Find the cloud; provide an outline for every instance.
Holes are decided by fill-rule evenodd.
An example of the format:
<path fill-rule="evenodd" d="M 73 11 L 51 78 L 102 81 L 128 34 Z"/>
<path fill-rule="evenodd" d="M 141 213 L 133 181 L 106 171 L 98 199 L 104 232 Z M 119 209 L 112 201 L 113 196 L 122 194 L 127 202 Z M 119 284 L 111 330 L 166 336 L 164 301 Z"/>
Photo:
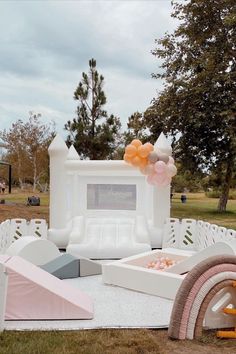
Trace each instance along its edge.
<path fill-rule="evenodd" d="M 81 73 L 88 70 L 88 60 L 93 57 L 97 60 L 98 71 L 105 76 L 105 92 L 108 98 L 107 110 L 121 117 L 124 124 L 130 114 L 137 110 L 144 110 L 149 104 L 161 82 L 151 79 L 151 73 L 158 71 L 158 62 L 149 52 L 155 47 L 154 40 L 163 36 L 166 31 L 172 31 L 176 25 L 170 16 L 170 0 L 158 1 L 22 1 L 0 2 L 0 37 L 1 45 L 0 68 L 0 129 L 9 126 L 11 122 L 18 118 L 27 118 L 29 110 L 37 111 L 41 109 L 46 120 L 55 119 L 58 123 L 58 129 L 62 130 L 67 120 L 74 117 L 76 104 L 73 100 L 73 93 L 81 77 Z"/>

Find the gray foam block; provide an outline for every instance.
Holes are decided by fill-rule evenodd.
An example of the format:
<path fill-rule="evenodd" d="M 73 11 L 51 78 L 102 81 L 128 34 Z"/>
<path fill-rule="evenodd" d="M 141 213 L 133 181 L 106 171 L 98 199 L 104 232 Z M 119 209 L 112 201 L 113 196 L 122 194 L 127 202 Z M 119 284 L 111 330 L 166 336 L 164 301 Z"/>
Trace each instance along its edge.
<path fill-rule="evenodd" d="M 60 279 L 64 279 L 73 278 L 79 277 L 80 271 L 80 260 L 77 258 L 67 253 L 66 253 L 43 265 L 41 268 Z"/>
<path fill-rule="evenodd" d="M 102 268 L 101 264 L 98 263 L 89 259 L 84 258 L 80 258 L 79 276 L 81 277 L 94 275 L 98 275 L 102 273 Z"/>

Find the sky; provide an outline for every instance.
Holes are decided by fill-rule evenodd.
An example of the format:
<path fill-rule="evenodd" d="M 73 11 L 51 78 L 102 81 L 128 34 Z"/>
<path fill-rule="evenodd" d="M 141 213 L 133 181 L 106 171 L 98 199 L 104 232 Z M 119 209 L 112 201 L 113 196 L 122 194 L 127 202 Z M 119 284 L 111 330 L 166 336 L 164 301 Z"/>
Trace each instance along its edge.
<path fill-rule="evenodd" d="M 107 103 L 105 107 L 109 114 L 113 114 L 120 117 L 124 131 L 129 116 L 136 111 L 142 112 L 149 106 L 151 101 L 156 95 L 162 84 L 160 80 L 151 78 L 151 73 L 160 71 L 160 61 L 151 54 L 151 50 L 156 47 L 155 40 L 163 37 L 165 32 L 173 32 L 176 24 L 171 17 L 171 0 L 121 0 L 117 1 L 103 0 L 69 1 L 65 0 L 51 1 L 43 0 L 9 1 L 0 0 L 0 41 L 1 45 L 0 64 L 0 130 L 7 129 L 18 119 L 27 120 L 29 116 L 29 111 L 42 114 L 42 122 L 47 123 L 53 120 L 56 124 L 56 131 L 65 136 L 64 126 L 67 121 L 76 117 L 76 102 L 73 98 L 73 94 L 81 78 L 82 72 L 88 72 L 88 59 L 95 58 L 97 62 L 97 69 L 105 78 L 104 90 L 107 97 Z"/>

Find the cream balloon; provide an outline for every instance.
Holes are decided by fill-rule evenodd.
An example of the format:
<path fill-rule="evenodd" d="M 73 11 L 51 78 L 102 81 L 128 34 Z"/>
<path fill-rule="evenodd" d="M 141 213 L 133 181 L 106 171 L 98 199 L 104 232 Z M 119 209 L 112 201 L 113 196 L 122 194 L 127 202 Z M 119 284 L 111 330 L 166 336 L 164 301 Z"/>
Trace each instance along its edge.
<path fill-rule="evenodd" d="M 170 163 L 168 164 L 167 165 L 167 175 L 170 177 L 174 177 L 177 173 L 177 169 L 175 165 Z"/>
<path fill-rule="evenodd" d="M 167 163 L 169 162 L 169 156 L 167 154 L 163 153 L 158 153 L 158 158 L 159 160 L 164 162 Z"/>
<path fill-rule="evenodd" d="M 154 151 L 152 152 L 150 152 L 148 156 L 148 161 L 151 163 L 156 163 L 154 162 L 158 161 L 158 154 Z"/>

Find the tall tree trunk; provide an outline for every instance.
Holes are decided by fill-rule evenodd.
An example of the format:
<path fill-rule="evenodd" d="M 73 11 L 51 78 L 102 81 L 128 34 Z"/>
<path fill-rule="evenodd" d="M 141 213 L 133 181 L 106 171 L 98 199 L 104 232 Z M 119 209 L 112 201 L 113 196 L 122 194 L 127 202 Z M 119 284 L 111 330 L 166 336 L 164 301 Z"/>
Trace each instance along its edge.
<path fill-rule="evenodd" d="M 232 164 L 231 160 L 228 160 L 227 165 L 225 177 L 225 179 L 222 186 L 221 195 L 218 204 L 217 210 L 220 212 L 225 212 L 228 200 L 229 195 L 230 185 L 232 178 Z"/>

